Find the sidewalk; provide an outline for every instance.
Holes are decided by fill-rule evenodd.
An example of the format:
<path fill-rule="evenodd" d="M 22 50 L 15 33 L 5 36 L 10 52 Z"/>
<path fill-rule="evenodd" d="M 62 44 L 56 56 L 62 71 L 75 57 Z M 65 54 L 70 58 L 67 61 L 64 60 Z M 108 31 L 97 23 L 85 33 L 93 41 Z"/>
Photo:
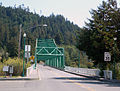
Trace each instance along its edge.
<path fill-rule="evenodd" d="M 36 69 L 32 69 L 29 75 L 24 77 L 18 77 L 16 78 L 12 77 L 6 78 L 2 77 L 1 76 L 0 81 L 3 80 L 39 80 L 39 75 L 37 67 Z"/>

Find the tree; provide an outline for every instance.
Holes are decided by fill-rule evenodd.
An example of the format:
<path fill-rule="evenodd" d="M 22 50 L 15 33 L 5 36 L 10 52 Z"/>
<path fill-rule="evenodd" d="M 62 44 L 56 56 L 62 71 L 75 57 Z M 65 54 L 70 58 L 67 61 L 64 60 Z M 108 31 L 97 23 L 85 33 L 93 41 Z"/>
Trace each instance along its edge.
<path fill-rule="evenodd" d="M 55 42 L 59 45 L 63 43 L 63 37 L 61 33 L 57 33 L 55 37 Z"/>
<path fill-rule="evenodd" d="M 105 63 L 104 60 L 104 52 L 108 51 L 109 52 L 111 53 L 112 57 L 112 63 L 113 61 L 114 52 L 115 54 L 117 59 L 115 61 L 117 62 L 120 57 L 120 53 L 118 45 L 120 45 L 120 38 L 118 36 L 120 31 L 120 25 L 119 27 L 120 21 L 120 10 L 117 6 L 117 4 L 116 0 L 108 0 L 107 2 L 103 1 L 101 5 L 99 6 L 97 10 L 91 10 L 90 14 L 91 12 L 92 19 L 89 19 L 89 21 L 83 29 L 79 32 L 79 36 L 78 45 L 77 47 L 81 50 L 85 51 L 89 57 L 90 58 L 94 60 L 96 64 L 101 63 Z M 115 44 L 114 37 L 118 37 L 117 38 L 118 39 L 116 43 L 117 46 L 114 49 L 114 42 Z"/>
<path fill-rule="evenodd" d="M 64 44 L 67 45 L 74 45 L 75 43 L 74 34 L 73 34 L 75 30 L 80 30 L 80 28 L 64 18 L 64 16 L 60 15 L 55 15 L 53 14 L 47 17 L 43 16 L 39 16 L 38 14 L 33 14 L 35 13 L 30 12 L 28 6 L 26 9 L 23 4 L 18 7 L 5 7 L 1 5 L 0 6 L 0 46 L 3 48 L 5 46 L 7 51 L 11 54 L 9 55 L 13 57 L 17 55 L 17 50 L 19 31 L 19 25 L 22 24 L 22 29 L 24 32 L 24 29 L 31 27 L 37 26 L 40 25 L 47 24 L 47 27 L 39 27 L 31 29 L 25 30 L 25 31 L 27 35 L 26 40 L 26 44 L 31 44 L 33 50 L 34 48 L 35 50 L 35 42 L 36 38 L 50 38 L 55 39 L 58 45 Z M 22 39 L 22 46 L 23 44 L 23 37 Z M 22 50 L 20 51 L 23 51 L 23 46 L 21 48 Z M 23 35 L 23 32 L 22 33 Z"/>
<path fill-rule="evenodd" d="M 10 57 L 14 57 L 17 56 L 18 52 L 18 44 L 15 38 L 12 38 L 9 42 L 7 46 L 8 52 L 10 55 Z"/>

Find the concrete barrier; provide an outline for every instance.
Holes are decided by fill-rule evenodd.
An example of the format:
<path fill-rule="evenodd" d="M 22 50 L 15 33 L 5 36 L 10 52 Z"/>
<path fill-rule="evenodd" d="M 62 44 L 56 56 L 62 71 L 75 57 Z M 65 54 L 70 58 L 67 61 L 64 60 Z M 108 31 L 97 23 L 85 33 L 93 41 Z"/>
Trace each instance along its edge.
<path fill-rule="evenodd" d="M 100 77 L 100 70 L 99 69 L 95 69 L 81 68 L 77 68 L 73 67 L 65 66 L 64 70 L 70 72 L 82 75 L 91 76 L 95 76 Z"/>
<path fill-rule="evenodd" d="M 26 76 L 29 77 L 32 73 L 34 69 L 34 65 L 32 65 L 32 66 L 27 68 Z"/>

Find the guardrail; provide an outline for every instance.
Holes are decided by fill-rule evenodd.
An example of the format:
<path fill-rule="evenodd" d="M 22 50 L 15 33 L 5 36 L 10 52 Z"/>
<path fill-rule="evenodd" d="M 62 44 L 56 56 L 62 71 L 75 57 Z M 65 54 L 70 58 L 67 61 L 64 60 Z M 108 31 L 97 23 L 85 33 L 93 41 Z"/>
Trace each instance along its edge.
<path fill-rule="evenodd" d="M 95 76 L 100 77 L 100 70 L 99 69 L 95 69 L 81 68 L 77 68 L 66 66 L 65 66 L 64 70 L 68 72 L 74 73 L 82 75 L 91 76 Z"/>

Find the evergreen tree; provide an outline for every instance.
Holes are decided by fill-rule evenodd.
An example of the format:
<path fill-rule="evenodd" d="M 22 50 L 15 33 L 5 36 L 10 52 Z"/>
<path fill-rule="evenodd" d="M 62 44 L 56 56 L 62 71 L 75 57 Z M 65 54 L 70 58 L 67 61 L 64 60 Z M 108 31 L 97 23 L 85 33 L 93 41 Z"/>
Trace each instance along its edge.
<path fill-rule="evenodd" d="M 33 50 L 35 48 L 35 44 L 36 38 L 50 38 L 54 39 L 55 37 L 56 42 L 59 46 L 61 44 L 70 45 L 68 44 L 74 45 L 75 40 L 74 39 L 74 34 L 73 34 L 75 30 L 80 30 L 80 28 L 64 18 L 64 16 L 60 15 L 56 15 L 56 16 L 53 14 L 48 17 L 43 16 L 39 16 L 39 15 L 35 13 L 29 12 L 29 8 L 27 7 L 26 9 L 24 5 L 20 5 L 19 7 L 13 6 L 15 7 L 4 7 L 1 3 L 0 8 L 0 46 L 4 49 L 5 46 L 6 50 L 7 51 L 8 51 L 11 57 L 17 56 L 17 51 L 19 35 L 20 30 L 19 27 L 21 23 L 22 25 L 22 36 L 25 31 L 27 35 L 26 40 L 26 44 L 30 44 L 32 47 Z M 21 42 L 22 51 L 23 49 L 23 35 L 22 38 Z M 47 24 L 47 27 L 42 27 L 43 24 Z M 41 25 L 40 27 L 36 27 L 34 26 L 38 26 Z M 30 27 L 34 27 L 35 28 L 31 28 L 30 30 Z M 29 29 L 27 29 L 28 27 Z"/>
<path fill-rule="evenodd" d="M 93 10 L 90 12 L 92 16 L 92 19 L 89 19 L 89 23 L 86 23 L 86 25 L 79 33 L 79 37 L 78 48 L 86 52 L 88 56 L 94 60 L 96 64 L 101 63 L 105 63 L 104 60 L 104 52 L 110 52 L 112 56 L 112 63 L 113 61 L 113 57 L 115 53 L 117 60 L 115 61 L 119 61 L 120 57 L 119 45 L 120 45 L 119 35 L 120 25 L 119 27 L 120 21 L 120 10 L 117 6 L 117 4 L 116 0 L 108 0 L 107 2 L 103 1 L 101 5 L 99 6 L 97 10 Z M 114 49 L 115 40 L 114 42 L 114 37 L 117 37 L 116 47 Z"/>

